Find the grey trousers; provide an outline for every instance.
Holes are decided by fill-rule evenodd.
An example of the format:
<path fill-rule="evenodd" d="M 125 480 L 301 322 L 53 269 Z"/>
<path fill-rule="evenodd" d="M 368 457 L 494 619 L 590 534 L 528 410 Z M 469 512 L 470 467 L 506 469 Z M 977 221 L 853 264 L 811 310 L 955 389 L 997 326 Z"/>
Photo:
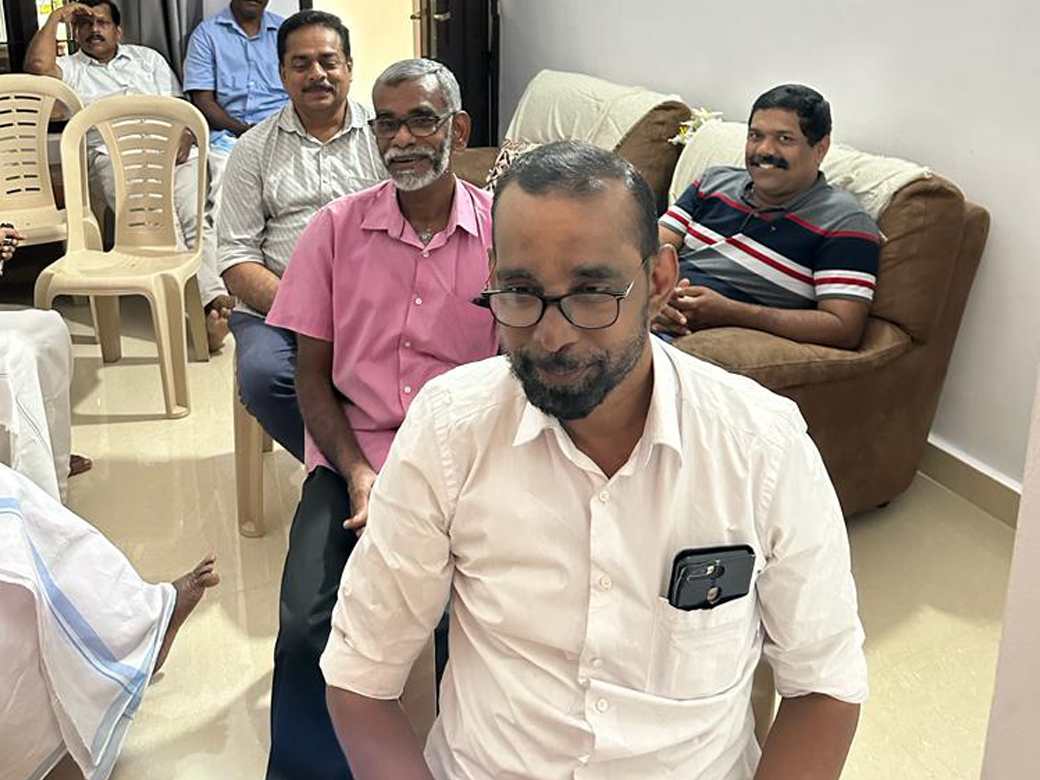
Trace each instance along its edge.
<path fill-rule="evenodd" d="M 187 246 L 193 246 L 198 230 L 197 219 L 197 151 L 193 150 L 191 155 L 186 162 L 176 166 L 175 173 L 174 200 L 182 238 Z M 198 274 L 198 280 L 203 304 L 208 306 L 217 296 L 229 294 L 217 270 L 217 255 L 216 234 L 207 210 L 207 214 L 202 227 L 202 265 Z M 113 169 L 110 157 L 107 153 L 94 150 L 91 154 L 89 169 L 89 181 L 91 189 L 100 192 L 109 208 L 115 210 L 115 186 Z"/>

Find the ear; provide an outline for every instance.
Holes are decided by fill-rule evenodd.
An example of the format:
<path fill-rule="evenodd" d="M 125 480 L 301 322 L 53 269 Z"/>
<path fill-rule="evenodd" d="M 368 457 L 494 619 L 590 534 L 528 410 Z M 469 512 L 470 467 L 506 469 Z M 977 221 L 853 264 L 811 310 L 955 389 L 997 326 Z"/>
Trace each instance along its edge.
<path fill-rule="evenodd" d="M 452 149 L 455 151 L 461 151 L 467 147 L 472 125 L 472 120 L 469 114 L 461 109 L 454 117 L 452 123 Z"/>
<path fill-rule="evenodd" d="M 123 34 L 122 30 L 121 25 L 115 27 L 115 39 L 117 43 L 121 42 Z"/>
<path fill-rule="evenodd" d="M 347 57 L 345 61 L 345 65 L 348 75 L 352 77 L 353 63 L 352 57 Z"/>
<path fill-rule="evenodd" d="M 496 263 L 496 259 L 493 248 L 489 248 L 488 253 L 488 273 L 489 285 L 493 278 L 495 270 Z"/>
<path fill-rule="evenodd" d="M 829 149 L 831 140 L 831 135 L 829 134 L 819 140 L 814 149 L 817 166 L 821 164 Z"/>
<path fill-rule="evenodd" d="M 675 247 L 668 243 L 663 243 L 649 262 L 650 266 L 648 315 L 651 320 L 660 312 L 670 299 L 678 283 L 679 272 L 678 265 L 678 256 Z"/>
<path fill-rule="evenodd" d="M 284 62 L 279 62 L 278 69 L 279 74 L 283 87 L 287 90 L 288 85 L 286 77 L 287 71 Z"/>

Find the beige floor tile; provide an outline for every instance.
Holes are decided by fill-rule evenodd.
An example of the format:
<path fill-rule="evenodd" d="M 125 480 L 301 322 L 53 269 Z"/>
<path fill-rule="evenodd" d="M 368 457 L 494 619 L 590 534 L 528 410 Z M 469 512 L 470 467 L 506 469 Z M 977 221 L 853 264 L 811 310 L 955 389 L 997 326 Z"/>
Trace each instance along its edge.
<path fill-rule="evenodd" d="M 146 307 L 141 300 L 124 302 L 124 360 L 105 366 L 91 337 L 87 309 L 62 305 L 75 339 L 74 450 L 94 458 L 94 469 L 70 483 L 70 504 L 123 549 L 146 578 L 157 580 L 178 576 L 208 550 L 216 552 L 223 581 L 182 630 L 165 669 L 153 682 L 127 740 L 113 780 L 232 780 L 261 777 L 266 760 L 271 659 L 277 619 L 277 593 L 289 524 L 303 478 L 302 468 L 283 450 L 265 456 L 267 536 L 245 540 L 236 531 L 231 402 L 232 346 L 207 363 L 191 362 L 189 372 L 193 412 L 181 421 L 164 419 L 159 375 Z M 872 688 L 844 776 L 846 780 L 975 780 L 981 762 L 1013 536 L 1010 529 L 921 475 L 906 493 L 886 507 L 853 519 L 849 526 Z M 71 780 L 78 775 L 64 765 L 50 777 Z"/>

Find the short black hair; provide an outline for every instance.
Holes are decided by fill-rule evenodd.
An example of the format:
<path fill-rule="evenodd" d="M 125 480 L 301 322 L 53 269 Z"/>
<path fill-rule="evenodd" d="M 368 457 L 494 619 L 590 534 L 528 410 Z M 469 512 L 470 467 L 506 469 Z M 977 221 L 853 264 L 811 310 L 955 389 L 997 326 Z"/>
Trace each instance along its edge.
<path fill-rule="evenodd" d="M 111 16 L 114 26 L 121 26 L 121 14 L 119 9 L 113 0 L 80 0 L 84 5 L 91 8 L 105 5 L 109 7 Z"/>
<path fill-rule="evenodd" d="M 810 87 L 798 84 L 786 84 L 772 88 L 757 98 L 749 116 L 749 124 L 756 111 L 777 108 L 793 111 L 798 115 L 801 131 L 806 137 L 810 146 L 814 146 L 832 131 L 832 122 L 829 104 L 820 93 Z"/>
<path fill-rule="evenodd" d="M 497 182 L 492 207 L 492 225 L 494 229 L 497 208 L 503 194 L 514 184 L 526 193 L 536 195 L 556 193 L 575 198 L 587 198 L 603 192 L 608 182 L 620 181 L 631 196 L 633 203 L 633 242 L 644 259 L 658 251 L 660 244 L 658 235 L 656 199 L 647 181 L 632 164 L 615 153 L 578 141 L 560 141 L 538 147 L 519 157 Z"/>
<path fill-rule="evenodd" d="M 277 51 L 279 64 L 283 62 L 286 51 L 288 36 L 299 29 L 310 26 L 321 26 L 336 32 L 340 38 L 342 51 L 345 58 L 349 60 L 351 56 L 349 34 L 348 29 L 336 15 L 318 10 L 305 10 L 296 13 L 287 18 L 279 28 L 277 36 Z"/>

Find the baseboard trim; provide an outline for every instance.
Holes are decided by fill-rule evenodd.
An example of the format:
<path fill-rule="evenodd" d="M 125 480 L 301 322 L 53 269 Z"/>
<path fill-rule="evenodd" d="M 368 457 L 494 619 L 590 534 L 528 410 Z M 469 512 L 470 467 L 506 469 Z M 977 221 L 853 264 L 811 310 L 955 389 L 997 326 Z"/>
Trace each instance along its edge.
<path fill-rule="evenodd" d="M 969 501 L 1012 528 L 1016 528 L 1021 495 L 1019 491 L 933 442 L 928 441 L 918 470 L 963 498 Z"/>

